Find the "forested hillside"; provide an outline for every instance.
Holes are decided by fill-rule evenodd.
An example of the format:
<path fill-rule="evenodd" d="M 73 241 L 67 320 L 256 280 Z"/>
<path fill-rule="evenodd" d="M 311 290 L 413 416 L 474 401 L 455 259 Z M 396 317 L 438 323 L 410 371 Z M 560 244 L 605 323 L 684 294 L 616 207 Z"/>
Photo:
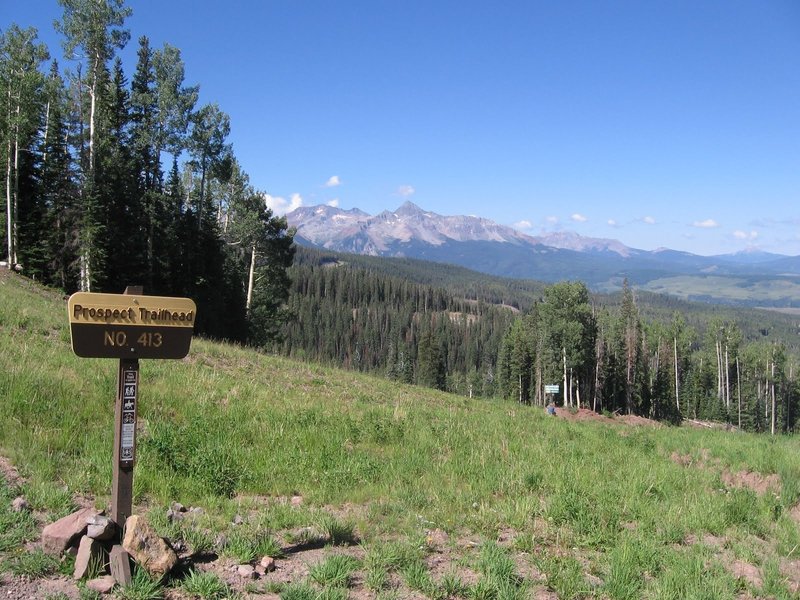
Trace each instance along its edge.
<path fill-rule="evenodd" d="M 284 341 L 279 350 L 290 356 L 301 357 L 364 371 L 381 372 L 392 378 L 468 395 L 492 396 L 495 392 L 495 374 L 499 343 L 518 311 L 511 306 L 491 304 L 485 301 L 456 296 L 442 286 L 435 286 L 384 273 L 380 270 L 342 264 L 320 254 L 315 260 L 308 256 L 291 269 L 292 285 L 289 302 L 289 311 L 293 317 L 284 328 Z"/>
<path fill-rule="evenodd" d="M 62 0 L 63 16 L 56 24 L 69 65 L 58 65 L 34 29 L 12 24 L 0 34 L 0 95 L 4 99 L 0 117 L 0 155 L 3 166 L 0 179 L 6 201 L 2 224 L 6 242 L 6 266 L 64 291 L 122 292 L 126 285 L 143 285 L 147 294 L 193 297 L 199 307 L 197 326 L 200 332 L 227 339 L 265 343 L 276 331 L 288 284 L 285 272 L 293 257 L 292 237 L 283 218 L 276 218 L 266 207 L 262 194 L 252 187 L 227 140 L 231 119 L 216 103 L 200 104 L 199 86 L 186 84 L 181 50 L 168 44 L 154 49 L 145 34 L 139 38 L 135 72 L 126 75 L 117 52 L 128 43 L 132 33 L 124 26 L 132 11 L 122 1 Z"/>
<path fill-rule="evenodd" d="M 798 418 L 800 393 L 796 378 L 798 322 L 796 317 L 763 311 L 694 303 L 647 293 L 639 295 L 626 285 L 622 294 L 591 296 L 583 283 L 567 282 L 552 285 L 496 278 L 445 265 L 402 259 L 374 258 L 323 252 L 301 248 L 291 274 L 293 283 L 288 308 L 294 318 L 287 324 L 279 350 L 289 355 L 382 374 L 390 378 L 474 396 L 500 395 L 523 403 L 542 404 L 551 399 L 568 406 L 642 415 L 676 422 L 682 418 L 718 420 L 757 431 L 794 431 Z M 543 386 L 559 384 L 559 394 L 548 397 Z"/>

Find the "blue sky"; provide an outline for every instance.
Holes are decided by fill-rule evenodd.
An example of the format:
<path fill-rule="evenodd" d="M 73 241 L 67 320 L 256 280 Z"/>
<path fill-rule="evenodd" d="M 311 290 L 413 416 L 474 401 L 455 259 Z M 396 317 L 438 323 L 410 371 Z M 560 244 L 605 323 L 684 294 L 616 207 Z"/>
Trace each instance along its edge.
<path fill-rule="evenodd" d="M 800 255 L 800 3 L 795 0 L 479 2 L 463 1 L 282 1 L 129 0 L 131 41 L 122 54 L 129 77 L 133 71 L 138 36 L 147 35 L 156 48 L 167 42 L 182 49 L 188 84 L 200 83 L 202 103 L 216 102 L 231 116 L 234 151 L 255 185 L 269 194 L 278 212 L 294 205 L 329 203 L 374 213 L 411 201 L 439 214 L 475 214 L 534 234 L 566 229 L 586 236 L 612 238 L 641 249 L 668 247 L 705 255 L 753 249 Z M 61 50 L 51 22 L 62 14 L 56 0 L 0 1 L 0 29 L 12 22 L 36 26 L 54 54 Z"/>

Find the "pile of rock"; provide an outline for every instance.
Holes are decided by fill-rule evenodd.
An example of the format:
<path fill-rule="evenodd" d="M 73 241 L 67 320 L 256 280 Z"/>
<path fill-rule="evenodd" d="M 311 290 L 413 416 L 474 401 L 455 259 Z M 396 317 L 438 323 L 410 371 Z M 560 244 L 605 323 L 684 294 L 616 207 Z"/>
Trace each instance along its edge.
<path fill-rule="evenodd" d="M 100 511 L 86 507 L 45 527 L 42 534 L 42 546 L 45 553 L 55 556 L 60 556 L 67 553 L 75 556 L 74 578 L 78 580 L 93 576 L 86 584 L 88 588 L 103 593 L 108 593 L 116 584 L 127 586 L 131 581 L 131 559 L 153 577 L 164 577 L 177 562 L 176 554 L 166 541 L 158 535 L 144 517 L 134 515 L 128 518 L 125 524 L 124 536 L 120 545 L 118 525 Z M 105 572 L 107 564 L 110 572 Z"/>
<path fill-rule="evenodd" d="M 263 556 L 257 564 L 254 565 L 249 563 L 230 566 L 230 571 L 237 573 L 240 578 L 248 580 L 257 579 L 276 570 L 276 562 L 274 558 L 269 556 Z"/>

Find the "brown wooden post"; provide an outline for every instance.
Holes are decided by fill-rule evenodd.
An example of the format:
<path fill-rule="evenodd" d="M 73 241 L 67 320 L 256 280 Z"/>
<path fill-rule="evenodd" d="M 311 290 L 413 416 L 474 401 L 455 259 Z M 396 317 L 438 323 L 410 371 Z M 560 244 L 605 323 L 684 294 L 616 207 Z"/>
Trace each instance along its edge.
<path fill-rule="evenodd" d="M 135 441 L 139 378 L 139 370 L 138 359 L 120 359 L 118 371 L 117 392 L 115 406 L 115 428 L 113 461 L 111 518 L 117 525 L 120 531 L 124 528 L 126 520 L 132 513 L 133 481 L 133 472 L 135 457 Z M 123 294 L 128 295 L 143 294 L 143 286 L 128 286 Z"/>

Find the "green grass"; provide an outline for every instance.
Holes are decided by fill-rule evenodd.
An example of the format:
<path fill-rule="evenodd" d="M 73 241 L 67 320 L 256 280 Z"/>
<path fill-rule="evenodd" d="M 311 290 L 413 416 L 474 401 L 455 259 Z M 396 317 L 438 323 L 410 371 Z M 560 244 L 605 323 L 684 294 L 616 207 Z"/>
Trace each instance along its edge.
<path fill-rule="evenodd" d="M 777 276 L 755 277 L 721 276 L 703 275 L 682 275 L 650 280 L 642 285 L 642 289 L 656 293 L 673 295 L 686 299 L 713 299 L 719 301 L 747 302 L 753 304 L 772 302 L 783 302 L 790 305 L 800 292 L 800 287 L 796 279 Z"/>
<path fill-rule="evenodd" d="M 284 553 L 280 545 L 268 531 L 250 530 L 243 527 L 238 527 L 229 533 L 227 542 L 223 548 L 223 554 L 236 560 L 241 564 L 253 562 L 265 556 L 276 558 L 282 557 Z"/>
<path fill-rule="evenodd" d="M 143 569 L 136 569 L 133 574 L 130 585 L 119 587 L 116 592 L 116 597 L 120 600 L 161 600 L 164 596 L 164 588 L 161 581 L 153 578 Z"/>
<path fill-rule="evenodd" d="M 322 513 L 319 518 L 318 522 L 318 526 L 324 534 L 328 542 L 333 545 L 348 545 L 357 543 L 357 537 L 355 531 L 355 524 L 349 520 L 341 519 L 327 513 Z"/>
<path fill-rule="evenodd" d="M 359 566 L 359 561 L 350 556 L 338 554 L 334 554 L 329 556 L 322 561 L 312 566 L 309 572 L 310 579 L 321 586 L 342 587 L 349 587 L 353 573 Z"/>
<path fill-rule="evenodd" d="M 31 579 L 38 579 L 56 572 L 58 568 L 59 563 L 57 559 L 44 553 L 42 550 L 38 549 L 30 552 L 23 552 L 14 556 L 3 562 L 2 567 L 13 575 L 18 576 L 22 576 Z"/>
<path fill-rule="evenodd" d="M 468 595 L 475 598 L 518 597 L 543 584 L 563 598 L 734 598 L 740 585 L 726 569 L 719 550 L 701 543 L 705 536 L 718 536 L 737 549 L 738 556 L 759 557 L 766 595 L 785 596 L 780 559 L 797 559 L 800 531 L 789 513 L 800 498 L 800 439 L 680 428 L 641 429 L 544 417 L 543 411 L 497 400 L 471 400 L 375 378 L 251 352 L 238 347 L 195 339 L 188 359 L 141 361 L 138 454 L 133 492 L 136 507 L 154 507 L 148 514 L 161 535 L 184 540 L 193 552 L 219 551 L 245 563 L 273 553 L 281 536 L 290 546 L 320 543 L 362 545 L 364 582 L 376 595 L 391 596 L 397 583 L 433 595 Z M 31 514 L 11 512 L 9 503 L 18 492 L 51 520 L 73 510 L 75 494 L 92 495 L 99 507 L 109 502 L 116 362 L 111 360 L 77 358 L 70 352 L 65 303 L 60 296 L 13 277 L 0 279 L 0 453 L 13 461 L 27 481 L 18 491 L 0 484 L 0 559 L 5 570 L 37 532 Z M 434 578 L 426 562 L 426 532 L 433 528 L 449 533 L 453 552 L 474 567 L 479 580 L 464 593 L 456 579 Z M 721 470 L 779 474 L 782 486 L 776 495 L 727 488 L 720 479 Z M 202 518 L 169 523 L 164 508 L 174 501 L 206 509 Z M 281 597 L 340 593 L 301 581 L 281 589 Z M 528 561 L 543 574 L 544 583 L 526 580 L 514 566 Z M 684 467 L 669 458 L 674 453 L 695 457 L 695 464 Z M 229 523 L 236 513 L 248 516 L 240 531 Z M 214 545 L 220 532 L 229 538 L 224 549 Z M 290 506 L 288 497 L 303 495 L 303 506 Z M 480 540 L 478 552 L 460 540 Z M 492 543 L 508 533 L 509 545 Z"/>
<path fill-rule="evenodd" d="M 211 572 L 201 572 L 193 569 L 182 582 L 181 587 L 185 592 L 195 597 L 201 598 L 205 600 L 216 600 L 224 598 L 230 594 L 230 590 L 227 584 L 219 578 L 219 576 Z"/>

